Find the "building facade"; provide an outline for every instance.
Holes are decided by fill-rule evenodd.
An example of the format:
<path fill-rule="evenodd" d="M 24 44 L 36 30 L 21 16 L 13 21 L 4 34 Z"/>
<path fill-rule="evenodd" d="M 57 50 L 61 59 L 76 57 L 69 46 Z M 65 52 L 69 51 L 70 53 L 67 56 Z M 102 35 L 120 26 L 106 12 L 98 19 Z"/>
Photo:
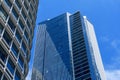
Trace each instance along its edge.
<path fill-rule="evenodd" d="M 33 67 L 32 74 L 32 80 L 106 80 L 105 73 L 104 75 L 104 70 L 100 54 L 94 30 L 92 24 L 88 21 L 86 17 L 81 16 L 79 12 L 74 13 L 76 14 L 72 14 L 66 13 L 49 20 L 44 21 L 40 23 L 38 28 L 37 35 L 36 45 L 35 52 Z"/>
<path fill-rule="evenodd" d="M 38 0 L 0 0 L 0 80 L 25 80 L 26 77 L 28 73 L 29 69 L 28 62 L 29 64 L 30 56 L 30 52 L 32 45 L 32 40 L 34 32 L 35 23 L 36 19 L 38 4 Z"/>

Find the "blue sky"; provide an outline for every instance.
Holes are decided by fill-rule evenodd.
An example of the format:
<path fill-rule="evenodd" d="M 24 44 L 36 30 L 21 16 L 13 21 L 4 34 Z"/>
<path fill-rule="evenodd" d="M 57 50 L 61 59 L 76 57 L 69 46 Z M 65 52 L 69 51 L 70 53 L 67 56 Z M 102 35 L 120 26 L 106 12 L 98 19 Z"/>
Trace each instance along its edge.
<path fill-rule="evenodd" d="M 88 20 L 94 25 L 95 30 L 98 42 L 101 54 L 104 66 L 107 78 L 107 80 L 119 80 L 120 78 L 120 32 L 119 34 L 120 30 L 120 0 L 40 0 L 39 3 L 38 13 L 37 18 L 36 25 L 40 22 L 54 17 L 66 12 L 75 13 L 76 11 L 80 11 L 83 16 L 87 16 Z M 32 51 L 32 55 L 30 65 L 32 65 L 33 62 L 34 48 L 33 46 Z M 27 80 L 29 80 L 31 73 L 31 67 L 33 66 L 30 66 L 30 71 Z M 35 41 L 36 37 L 34 37 L 33 44 L 34 45 L 35 45 Z M 35 36 L 36 34 L 36 29 L 35 31 Z M 37 30 L 37 27 L 36 28 Z"/>

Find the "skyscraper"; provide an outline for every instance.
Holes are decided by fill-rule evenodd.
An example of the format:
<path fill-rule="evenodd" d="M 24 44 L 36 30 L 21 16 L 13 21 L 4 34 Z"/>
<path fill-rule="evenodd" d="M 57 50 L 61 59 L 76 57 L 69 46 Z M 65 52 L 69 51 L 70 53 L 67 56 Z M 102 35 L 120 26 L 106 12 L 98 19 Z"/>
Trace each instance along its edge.
<path fill-rule="evenodd" d="M 34 30 L 36 18 L 37 11 L 38 5 L 38 0 L 0 0 L 0 80 L 25 80 L 25 78 L 28 73 L 29 67 L 28 68 L 28 63 L 30 59 L 30 52 L 32 45 L 32 41 Z"/>
<path fill-rule="evenodd" d="M 61 15 L 49 20 L 44 21 L 40 23 L 38 28 L 37 35 L 36 45 L 35 52 L 33 68 L 32 75 L 32 80 L 34 79 L 35 80 L 106 80 L 106 79 L 102 62 L 95 34 L 92 24 L 87 20 L 87 18 L 80 15 L 80 12 L 76 12 L 75 14 L 71 14 L 67 13 Z"/>

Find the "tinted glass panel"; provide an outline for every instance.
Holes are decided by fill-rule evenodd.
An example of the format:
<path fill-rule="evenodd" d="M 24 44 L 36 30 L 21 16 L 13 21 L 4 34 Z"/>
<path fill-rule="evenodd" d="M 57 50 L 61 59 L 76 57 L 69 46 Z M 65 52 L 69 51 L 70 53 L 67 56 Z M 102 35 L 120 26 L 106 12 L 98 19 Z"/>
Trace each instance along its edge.
<path fill-rule="evenodd" d="M 9 1 L 11 0 L 5 0 L 5 1 L 10 8 L 12 5 L 13 4 Z"/>
<path fill-rule="evenodd" d="M 22 21 L 20 20 L 19 19 L 19 24 L 22 29 L 24 29 L 24 26 Z"/>
<path fill-rule="evenodd" d="M 12 51 L 17 58 L 18 54 L 19 51 L 15 44 L 13 43 L 12 47 Z"/>
<path fill-rule="evenodd" d="M 20 43 L 22 38 L 19 32 L 18 31 L 17 29 L 15 36 L 16 35 L 17 38 Z"/>
<path fill-rule="evenodd" d="M 9 70 L 12 74 L 14 74 L 14 70 L 15 68 L 14 64 L 10 58 L 7 65 L 7 66 Z"/>
<path fill-rule="evenodd" d="M 11 42 L 12 40 L 9 34 L 5 31 L 4 35 L 3 36 L 8 45 L 11 45 Z"/>
<path fill-rule="evenodd" d="M 7 57 L 7 53 L 5 51 L 0 44 L 0 59 L 4 62 L 6 62 Z"/>
<path fill-rule="evenodd" d="M 7 12 L 6 12 L 2 6 L 0 4 L 0 17 L 2 17 L 2 19 L 6 20 L 8 16 Z"/>
<path fill-rule="evenodd" d="M 13 32 L 14 32 L 16 27 L 11 19 L 9 19 L 8 23 Z"/>
<path fill-rule="evenodd" d="M 1 34 L 3 30 L 3 26 L 0 22 L 0 34 Z"/>
<path fill-rule="evenodd" d="M 17 20 L 19 16 L 16 10 L 15 9 L 14 7 L 12 11 L 13 13 L 16 18 Z"/>
<path fill-rule="evenodd" d="M 23 68 L 24 64 L 24 61 L 21 55 L 19 56 L 19 60 L 18 60 L 21 67 Z"/>
<path fill-rule="evenodd" d="M 19 0 L 15 0 L 16 3 L 19 9 L 21 8 L 21 6 Z"/>
<path fill-rule="evenodd" d="M 15 80 L 21 80 L 20 77 L 20 75 L 18 71 L 16 71 L 15 78 Z"/>
<path fill-rule="evenodd" d="M 2 72 L 0 70 L 0 80 L 2 76 Z"/>

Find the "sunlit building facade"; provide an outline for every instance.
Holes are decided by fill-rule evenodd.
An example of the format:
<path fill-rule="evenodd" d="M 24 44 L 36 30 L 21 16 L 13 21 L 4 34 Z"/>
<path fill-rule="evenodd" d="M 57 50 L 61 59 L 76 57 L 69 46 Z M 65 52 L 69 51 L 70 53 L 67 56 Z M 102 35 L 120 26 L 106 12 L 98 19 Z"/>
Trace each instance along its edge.
<path fill-rule="evenodd" d="M 36 44 L 34 60 L 32 74 L 32 80 L 106 80 L 105 73 L 104 75 L 104 70 L 100 54 L 97 42 L 92 24 L 88 21 L 86 17 L 81 16 L 79 12 L 74 13 L 76 14 L 72 14 L 66 13 L 56 17 L 49 20 L 44 21 L 40 23 L 39 22 L 39 27 L 38 27 Z"/>
<path fill-rule="evenodd" d="M 28 73 L 29 69 L 28 62 L 29 64 L 30 56 L 30 52 L 32 45 L 32 41 L 34 30 L 36 18 L 37 11 L 38 5 L 38 0 L 0 0 L 0 80 L 25 80 L 26 77 Z"/>

